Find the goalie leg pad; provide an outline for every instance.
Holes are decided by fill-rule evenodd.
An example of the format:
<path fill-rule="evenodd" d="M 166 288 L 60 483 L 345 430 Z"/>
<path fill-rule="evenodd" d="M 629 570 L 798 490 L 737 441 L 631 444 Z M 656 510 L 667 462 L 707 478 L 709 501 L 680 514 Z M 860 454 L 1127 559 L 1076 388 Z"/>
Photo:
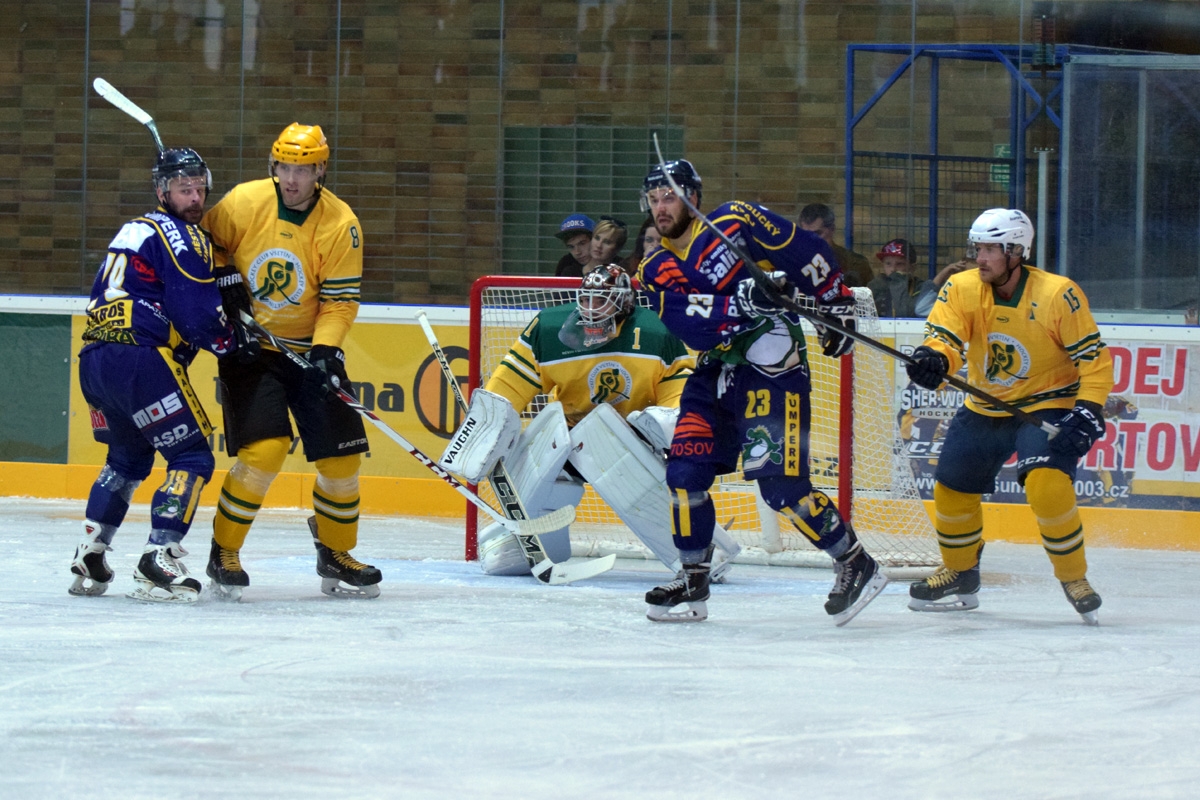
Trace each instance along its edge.
<path fill-rule="evenodd" d="M 612 406 L 605 404 L 595 407 L 571 432 L 571 464 L 663 564 L 673 571 L 679 570 L 678 554 L 672 536 L 672 516 L 671 497 L 666 485 L 666 470 L 664 461 L 646 445 Z"/>
<path fill-rule="evenodd" d="M 462 477 L 471 483 L 479 483 L 489 474 L 497 461 L 510 453 L 521 432 L 520 418 L 507 398 L 478 388 L 472 394 L 465 419 L 454 434 L 438 462 L 441 467 Z"/>
<path fill-rule="evenodd" d="M 492 523 L 479 534 L 478 557 L 481 570 L 487 575 L 511 576 L 530 575 L 530 566 L 515 536 L 498 523 Z"/>

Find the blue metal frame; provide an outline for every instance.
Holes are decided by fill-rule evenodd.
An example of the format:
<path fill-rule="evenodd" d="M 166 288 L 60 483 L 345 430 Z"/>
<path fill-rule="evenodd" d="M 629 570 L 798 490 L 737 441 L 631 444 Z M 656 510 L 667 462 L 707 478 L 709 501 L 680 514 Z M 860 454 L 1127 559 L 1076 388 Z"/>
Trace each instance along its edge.
<path fill-rule="evenodd" d="M 1026 132 L 1043 114 L 1059 130 L 1058 152 L 1062 149 L 1062 119 L 1050 104 L 1061 99 L 1063 74 L 1061 66 L 1072 54 L 1120 52 L 1107 49 L 1066 45 L 1053 45 L 1053 66 L 1046 68 L 1045 77 L 1055 82 L 1044 98 L 1022 72 L 1022 67 L 1032 70 L 1033 57 L 1038 50 L 1036 45 L 933 44 L 925 45 L 898 44 L 852 44 L 847 46 L 845 118 L 845 210 L 843 234 L 847 249 L 853 249 L 854 197 L 853 169 L 855 156 L 881 155 L 869 151 L 855 152 L 853 131 L 878 102 L 919 58 L 931 58 L 930 95 L 929 153 L 920 156 L 930 160 L 929 188 L 929 228 L 928 235 L 931 277 L 934 267 L 933 258 L 938 246 L 938 197 L 939 97 L 940 61 L 945 58 L 1001 63 L 1011 77 L 1010 115 L 1010 142 L 1012 154 L 1012 178 L 1009 188 L 1009 206 L 1017 208 L 1026 194 Z M 855 58 L 860 52 L 897 54 L 907 56 L 882 85 L 861 107 L 857 106 L 854 94 L 855 78 Z M 1052 238 L 1047 241 L 1057 241 L 1056 232 L 1046 231 Z M 1033 111 L 1026 111 L 1031 101 Z"/>

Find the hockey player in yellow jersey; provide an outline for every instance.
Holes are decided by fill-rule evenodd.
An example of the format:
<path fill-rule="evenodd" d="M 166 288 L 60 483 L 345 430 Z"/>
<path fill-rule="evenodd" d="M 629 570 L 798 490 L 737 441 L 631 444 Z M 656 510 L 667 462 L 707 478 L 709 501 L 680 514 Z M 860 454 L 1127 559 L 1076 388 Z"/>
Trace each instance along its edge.
<path fill-rule="evenodd" d="M 986 211 L 973 223 L 968 237 L 978 268 L 953 275 L 943 286 L 925 325 L 925 338 L 907 369 L 910 379 L 927 389 L 937 389 L 946 377 L 966 364 L 970 383 L 1060 429 L 1054 437 L 972 396 L 951 422 L 938 461 L 934 493 L 937 533 L 944 564 L 935 574 L 910 586 L 910 608 L 920 611 L 968 610 L 978 606 L 979 556 L 983 546 L 981 495 L 992 491 L 1000 468 L 1015 451 L 1018 475 L 1037 520 L 1042 542 L 1069 602 L 1090 624 L 1096 624 L 1101 599 L 1088 583 L 1082 523 L 1076 505 L 1074 479 L 1078 462 L 1105 432 L 1103 408 L 1113 385 L 1113 364 L 1081 288 L 1071 280 L 1022 263 L 1033 244 L 1034 228 L 1023 211 L 997 208 Z"/>
<path fill-rule="evenodd" d="M 670 444 L 682 389 L 696 362 L 681 341 L 669 332 L 654 312 L 636 305 L 630 277 L 617 264 L 596 268 L 583 277 L 577 302 L 545 308 L 531 320 L 483 388 L 472 393 L 469 411 L 444 452 L 440 465 L 474 483 L 485 480 L 502 457 L 528 514 L 533 517 L 581 500 L 587 481 L 667 568 L 679 570 L 678 556 L 671 539 L 670 499 L 665 487 L 665 465 L 662 454 Z M 479 560 L 487 574 L 527 575 L 531 569 L 515 538 L 496 523 L 479 534 Z M 567 528 L 539 537 L 548 557 L 557 563 L 571 557 Z M 550 399 L 522 434 L 519 416 L 540 395 Z M 741 548 L 722 529 L 714 540 L 726 557 L 722 565 Z"/>
<path fill-rule="evenodd" d="M 308 521 L 318 554 L 317 567 L 324 593 L 339 597 L 373 597 L 379 595 L 380 570 L 355 560 L 349 553 L 357 544 L 360 458 L 368 448 L 362 419 L 328 390 L 335 383 L 349 387 L 342 345 L 358 312 L 363 259 L 363 233 L 352 208 L 324 187 L 330 148 L 320 127 L 293 123 L 283 130 L 270 149 L 269 177 L 238 184 L 206 214 L 202 224 L 212 235 L 220 268 L 215 273 L 231 316 L 242 309 L 320 369 L 299 369 L 276 351 L 267 348 L 251 363 L 219 367 L 227 449 L 237 460 L 224 481 L 215 518 L 208 573 L 218 594 L 236 599 L 250 582 L 238 555 L 272 481 L 280 470 L 294 438 L 288 411 L 295 420 L 307 460 L 314 462 L 317 475 L 312 495 L 315 516 Z"/>

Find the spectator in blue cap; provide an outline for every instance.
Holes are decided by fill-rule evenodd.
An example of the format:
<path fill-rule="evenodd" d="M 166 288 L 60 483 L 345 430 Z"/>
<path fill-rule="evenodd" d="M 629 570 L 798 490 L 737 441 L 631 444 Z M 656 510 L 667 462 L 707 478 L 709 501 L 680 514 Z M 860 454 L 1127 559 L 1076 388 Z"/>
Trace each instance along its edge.
<path fill-rule="evenodd" d="M 566 246 L 568 251 L 557 264 L 554 273 L 556 277 L 575 277 L 582 278 L 584 266 L 590 258 L 592 233 L 595 227 L 593 221 L 584 214 L 572 214 L 564 219 L 556 235 Z"/>

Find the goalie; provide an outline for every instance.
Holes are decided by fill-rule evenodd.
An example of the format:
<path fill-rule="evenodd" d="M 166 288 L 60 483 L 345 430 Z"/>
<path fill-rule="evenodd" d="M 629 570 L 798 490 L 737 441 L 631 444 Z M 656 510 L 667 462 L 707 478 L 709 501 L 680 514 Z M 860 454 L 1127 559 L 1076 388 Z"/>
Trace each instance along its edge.
<path fill-rule="evenodd" d="M 681 391 L 695 361 L 680 340 L 668 332 L 654 312 L 636 306 L 630 278 L 617 264 L 596 268 L 583 277 L 577 302 L 545 308 L 530 322 L 485 385 L 472 394 L 466 416 L 438 463 L 472 483 L 482 482 L 502 458 L 528 514 L 533 518 L 565 505 L 578 505 L 588 482 L 662 563 L 677 573 L 680 567 L 672 536 L 670 496 L 666 487 L 664 455 L 672 439 Z M 494 575 L 528 575 L 531 568 L 517 539 L 498 523 L 482 529 L 477 540 L 482 571 Z M 569 530 L 564 528 L 539 537 L 548 557 L 557 563 L 571 558 Z M 713 543 L 724 552 L 722 574 L 741 547 L 719 526 Z M 551 397 L 522 434 L 520 415 L 539 394 Z"/>

